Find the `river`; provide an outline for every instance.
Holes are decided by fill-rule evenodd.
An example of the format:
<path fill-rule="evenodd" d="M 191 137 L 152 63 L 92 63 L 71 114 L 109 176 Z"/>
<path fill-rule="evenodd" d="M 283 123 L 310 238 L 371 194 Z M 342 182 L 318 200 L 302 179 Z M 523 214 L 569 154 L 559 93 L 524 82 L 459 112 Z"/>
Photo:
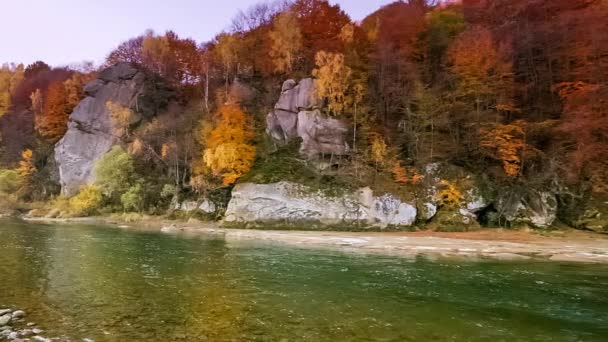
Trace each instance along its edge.
<path fill-rule="evenodd" d="M 183 237 L 158 233 L 82 224 L 49 224 L 0 221 L 0 306 L 26 310 L 28 322 L 34 322 L 45 331 L 46 336 L 75 341 L 86 339 L 97 341 L 491 341 L 608 341 L 608 265 L 521 261 L 517 262 L 495 261 L 471 262 L 354 254 L 334 250 L 304 249 L 251 241 L 229 242 L 217 237 Z"/>

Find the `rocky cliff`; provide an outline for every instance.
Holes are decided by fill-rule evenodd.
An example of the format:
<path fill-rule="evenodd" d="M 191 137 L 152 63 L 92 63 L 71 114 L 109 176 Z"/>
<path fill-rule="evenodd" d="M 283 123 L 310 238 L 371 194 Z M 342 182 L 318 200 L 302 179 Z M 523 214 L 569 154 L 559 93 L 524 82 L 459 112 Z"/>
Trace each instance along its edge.
<path fill-rule="evenodd" d="M 315 81 L 310 78 L 306 78 L 297 83 L 293 80 L 284 81 L 280 97 L 273 110 L 266 117 L 267 127 L 266 132 L 277 144 L 285 144 L 296 138 L 302 138 L 300 153 L 311 158 L 320 155 L 345 155 L 350 151 L 346 139 L 347 127 L 342 121 L 328 117 L 320 112 L 321 102 L 315 98 Z"/>
<path fill-rule="evenodd" d="M 62 194 L 69 196 L 75 194 L 82 186 L 93 182 L 93 172 L 94 163 L 107 152 L 118 142 L 118 138 L 113 134 L 114 128 L 106 103 L 110 101 L 128 108 L 135 108 L 144 88 L 145 75 L 127 63 L 119 63 L 102 71 L 97 79 L 92 81 L 85 86 L 84 90 L 86 97 L 78 104 L 69 118 L 68 129 L 65 135 L 55 146 L 55 158 L 59 171 L 60 183 L 62 187 Z M 135 121 L 141 120 L 141 116 L 136 115 Z"/>
<path fill-rule="evenodd" d="M 334 226 L 370 228 L 407 227 L 416 224 L 432 224 L 443 230 L 466 230 L 478 228 L 482 225 L 491 226 L 515 226 L 526 225 L 539 228 L 546 228 L 552 226 L 557 217 L 557 202 L 555 194 L 527 189 L 522 192 L 501 191 L 497 189 L 487 189 L 488 185 L 482 183 L 472 174 L 461 168 L 445 164 L 434 163 L 426 166 L 423 182 L 415 186 L 405 200 L 394 194 L 383 192 L 376 193 L 368 187 L 355 190 L 346 190 L 339 196 L 330 196 L 321 191 L 294 182 L 281 182 L 269 184 L 242 183 L 235 187 L 225 215 L 225 222 L 238 225 L 261 225 L 274 224 L 284 227 L 301 227 L 312 228 L 320 226 Z M 446 192 L 456 200 L 452 203 L 445 203 Z"/>

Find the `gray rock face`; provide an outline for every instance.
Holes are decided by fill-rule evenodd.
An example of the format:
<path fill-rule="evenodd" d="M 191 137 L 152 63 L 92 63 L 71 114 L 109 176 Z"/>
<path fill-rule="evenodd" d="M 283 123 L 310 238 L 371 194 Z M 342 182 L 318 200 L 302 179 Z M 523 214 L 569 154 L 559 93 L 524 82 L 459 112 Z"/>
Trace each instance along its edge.
<path fill-rule="evenodd" d="M 277 103 L 275 105 L 275 109 L 282 110 L 293 113 L 297 113 L 301 110 L 306 110 L 315 108 L 320 106 L 320 102 L 316 100 L 314 93 L 315 89 L 314 79 L 310 78 L 306 78 L 297 83 L 293 80 L 289 80 L 285 81 L 282 87 L 282 92 Z"/>
<path fill-rule="evenodd" d="M 302 138 L 301 153 L 310 157 L 313 157 L 318 154 L 335 155 L 346 155 L 349 151 L 349 147 L 345 140 L 345 136 L 347 132 L 347 128 L 345 124 L 339 120 L 323 116 L 319 110 L 303 111 L 298 113 L 297 120 L 297 135 Z"/>
<path fill-rule="evenodd" d="M 92 172 L 95 162 L 110 150 L 112 146 L 118 143 L 118 138 L 113 133 L 114 129 L 106 103 L 110 101 L 132 109 L 136 107 L 138 97 L 143 91 L 145 76 L 127 63 L 119 63 L 100 72 L 99 78 L 86 85 L 84 89 L 87 97 L 78 104 L 69 118 L 68 129 L 65 135 L 55 146 L 55 158 L 59 171 L 60 183 L 62 187 L 62 194 L 70 196 L 78 192 L 81 187 L 94 181 Z M 135 121 L 141 120 L 140 116 Z"/>
<path fill-rule="evenodd" d="M 200 210 L 206 213 L 214 213 L 216 210 L 216 205 L 212 202 L 207 199 L 198 202 L 196 201 L 185 201 L 176 205 L 174 210 L 186 211 L 184 212 L 189 212 L 197 210 Z"/>
<path fill-rule="evenodd" d="M 232 190 L 232 198 L 228 205 L 224 222 L 233 223 L 274 224 L 302 225 L 319 223 L 325 225 L 354 224 L 360 224 L 364 226 L 384 228 L 390 225 L 399 226 L 411 226 L 415 222 L 417 211 L 415 207 L 398 199 L 391 195 L 375 196 L 370 188 L 362 188 L 355 192 L 345 194 L 339 197 L 330 197 L 318 191 L 314 191 L 302 185 L 288 182 L 282 182 L 271 184 L 255 184 L 249 183 L 239 184 Z"/>
<path fill-rule="evenodd" d="M 288 80 L 283 83 L 281 95 L 273 111 L 269 113 L 266 119 L 267 127 L 266 132 L 276 143 L 285 144 L 296 138 L 300 137 L 303 141 L 300 152 L 311 158 L 318 155 L 345 155 L 350 151 L 346 139 L 347 127 L 342 121 L 327 117 L 319 110 L 321 103 L 315 98 L 315 83 L 313 79 L 307 78 L 297 83 L 293 80 Z"/>
<path fill-rule="evenodd" d="M 509 222 L 517 224 L 529 224 L 538 228 L 546 228 L 551 226 L 557 218 L 557 211 L 558 203 L 555 195 L 548 192 L 542 192 L 531 190 L 525 194 L 516 196 L 512 195 L 506 195 L 502 196 L 497 200 L 496 205 L 497 209 L 504 217 Z"/>

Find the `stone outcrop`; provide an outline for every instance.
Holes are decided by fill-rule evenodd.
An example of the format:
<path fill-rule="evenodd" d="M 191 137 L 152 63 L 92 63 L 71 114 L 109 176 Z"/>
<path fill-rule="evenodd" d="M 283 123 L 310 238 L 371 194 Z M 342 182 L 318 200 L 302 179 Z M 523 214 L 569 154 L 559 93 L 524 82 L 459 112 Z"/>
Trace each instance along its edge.
<path fill-rule="evenodd" d="M 216 205 L 208 199 L 205 199 L 201 201 L 185 201 L 180 203 L 176 203 L 173 210 L 177 210 L 186 212 L 190 212 L 194 211 L 199 210 L 205 213 L 215 213 L 217 209 Z"/>
<path fill-rule="evenodd" d="M 503 193 L 497 200 L 495 204 L 499 214 L 508 222 L 514 225 L 526 224 L 539 228 L 548 228 L 554 223 L 557 217 L 557 213 L 558 205 L 556 197 L 553 193 L 540 191 L 529 190 L 522 194 L 513 194 Z"/>
<path fill-rule="evenodd" d="M 276 224 L 290 226 L 312 227 L 317 224 L 328 225 L 355 224 L 365 227 L 411 226 L 415 223 L 417 211 L 414 206 L 403 202 L 391 195 L 375 196 L 370 188 L 364 188 L 336 197 L 326 195 L 319 191 L 315 191 L 303 185 L 287 182 L 281 182 L 270 184 L 259 184 L 247 183 L 239 184 L 233 189 L 232 198 L 229 202 L 225 217 L 225 222 L 239 224 Z"/>
<path fill-rule="evenodd" d="M 557 199 L 554 193 L 532 189 L 521 191 L 501 190 L 488 183 L 486 187 L 494 188 L 481 191 L 482 185 L 476 176 L 460 167 L 441 163 L 433 163 L 425 167 L 424 179 L 418 200 L 419 221 L 432 221 L 442 228 L 449 226 L 467 228 L 479 227 L 480 223 L 492 226 L 508 224 L 512 226 L 525 225 L 538 228 L 547 228 L 555 223 L 557 216 Z M 455 186 L 461 194 L 461 204 L 455 207 L 442 206 L 439 198 L 445 181 Z"/>
<path fill-rule="evenodd" d="M 321 155 L 346 155 L 349 151 L 349 147 L 346 141 L 347 126 L 341 121 L 333 118 L 329 118 L 321 113 L 320 108 L 322 104 L 315 98 L 315 81 L 310 78 L 306 78 L 297 83 L 293 80 L 284 81 L 281 94 L 273 110 L 268 114 L 266 119 L 267 127 L 266 132 L 276 142 L 280 144 L 286 144 L 297 138 L 302 138 L 300 153 L 309 157 Z"/>
<path fill-rule="evenodd" d="M 99 74 L 98 79 L 92 81 L 84 87 L 86 97 L 78 104 L 69 118 L 68 129 L 65 135 L 55 146 L 55 159 L 59 172 L 59 177 L 62 188 L 62 194 L 69 196 L 75 194 L 83 186 L 93 182 L 93 171 L 94 163 L 118 143 L 118 139 L 113 133 L 114 129 L 106 103 L 110 101 L 128 108 L 136 108 L 138 97 L 142 94 L 144 87 L 145 75 L 127 63 L 119 63 L 104 70 Z M 141 121 L 141 116 L 137 116 L 133 122 Z"/>

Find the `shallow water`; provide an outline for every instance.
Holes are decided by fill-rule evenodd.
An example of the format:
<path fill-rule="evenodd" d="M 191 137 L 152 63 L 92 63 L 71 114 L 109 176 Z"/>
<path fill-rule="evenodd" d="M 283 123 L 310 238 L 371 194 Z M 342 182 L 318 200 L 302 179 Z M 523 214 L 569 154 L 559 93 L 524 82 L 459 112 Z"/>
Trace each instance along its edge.
<path fill-rule="evenodd" d="M 323 250 L 298 249 L 260 243 L 229 243 L 217 238 L 190 238 L 88 225 L 46 225 L 0 221 L 0 307 L 16 307 L 28 312 L 27 320 L 35 322 L 46 331 L 46 337 L 67 336 L 75 342 L 87 338 L 99 341 L 480 341 L 608 341 L 608 265 L 515 262 L 462 262 L 359 255 Z"/>

